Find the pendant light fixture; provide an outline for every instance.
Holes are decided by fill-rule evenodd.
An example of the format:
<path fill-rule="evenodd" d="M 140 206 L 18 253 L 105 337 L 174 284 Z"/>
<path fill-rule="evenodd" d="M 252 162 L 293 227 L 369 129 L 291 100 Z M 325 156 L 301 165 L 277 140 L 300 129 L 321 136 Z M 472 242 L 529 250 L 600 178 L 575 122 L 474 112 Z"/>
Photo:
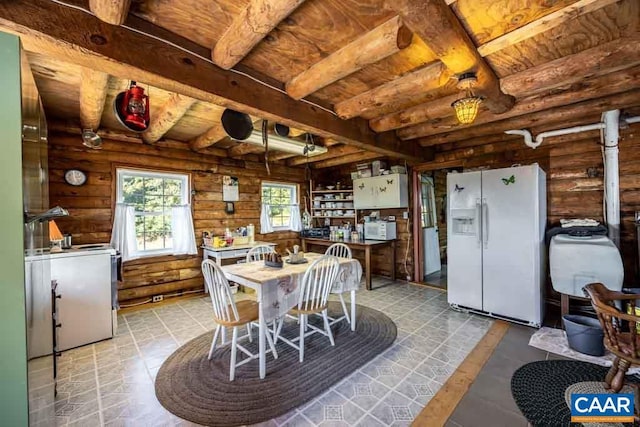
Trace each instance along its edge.
<path fill-rule="evenodd" d="M 465 96 L 452 103 L 452 106 L 455 110 L 458 121 L 462 124 L 469 124 L 473 123 L 477 116 L 482 98 L 473 94 L 472 88 L 477 84 L 477 78 L 475 73 L 465 73 L 459 76 L 457 87 L 465 92 Z"/>
<path fill-rule="evenodd" d="M 132 131 L 137 132 L 143 132 L 148 128 L 150 116 L 149 115 L 149 98 L 144 92 L 144 88 L 137 86 L 136 81 L 131 81 L 129 89 L 118 94 L 114 101 L 114 108 L 117 119 L 123 126 Z"/>

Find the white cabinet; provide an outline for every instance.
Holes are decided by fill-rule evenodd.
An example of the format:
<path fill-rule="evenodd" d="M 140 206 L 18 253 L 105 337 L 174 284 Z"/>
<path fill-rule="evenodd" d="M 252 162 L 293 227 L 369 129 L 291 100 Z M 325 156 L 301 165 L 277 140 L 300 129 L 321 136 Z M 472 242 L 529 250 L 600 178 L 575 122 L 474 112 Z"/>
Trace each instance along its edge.
<path fill-rule="evenodd" d="M 404 208 L 408 207 L 408 179 L 406 174 L 392 174 L 373 177 L 356 179 L 353 181 L 354 197 L 354 205 L 355 209 L 374 209 L 397 208 Z"/>
<path fill-rule="evenodd" d="M 57 332 L 57 350 L 62 351 L 113 337 L 111 302 L 111 254 L 107 251 L 100 251 L 96 254 L 89 251 L 56 254 L 51 256 L 51 279 L 57 281 L 57 294 L 61 296 L 57 303 L 58 321 L 61 325 Z"/>

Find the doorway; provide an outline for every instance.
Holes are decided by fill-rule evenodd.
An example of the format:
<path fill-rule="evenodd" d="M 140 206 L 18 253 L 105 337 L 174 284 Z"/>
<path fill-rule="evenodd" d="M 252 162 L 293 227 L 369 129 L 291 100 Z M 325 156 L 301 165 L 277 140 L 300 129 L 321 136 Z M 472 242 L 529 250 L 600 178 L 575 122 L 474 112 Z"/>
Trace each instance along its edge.
<path fill-rule="evenodd" d="M 418 261 L 415 281 L 443 289 L 447 289 L 447 174 L 453 169 L 439 169 L 435 170 L 417 171 L 414 176 L 415 191 L 414 196 L 414 217 L 418 219 L 414 226 L 414 243 L 417 249 L 415 256 Z"/>

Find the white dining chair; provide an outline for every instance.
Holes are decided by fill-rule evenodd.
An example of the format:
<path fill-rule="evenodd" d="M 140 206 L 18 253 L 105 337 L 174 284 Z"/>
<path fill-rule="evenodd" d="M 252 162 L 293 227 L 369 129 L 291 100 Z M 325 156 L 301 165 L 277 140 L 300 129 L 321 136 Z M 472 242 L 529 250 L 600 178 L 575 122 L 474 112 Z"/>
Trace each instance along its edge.
<path fill-rule="evenodd" d="M 335 243 L 327 248 L 325 254 L 335 256 L 339 258 L 343 258 L 352 259 L 352 253 L 350 248 L 346 244 L 342 243 Z M 338 296 L 343 310 L 344 316 L 336 319 L 332 319 L 332 324 L 340 321 L 344 318 L 346 318 L 348 324 L 350 324 L 351 320 L 347 306 L 342 294 L 343 293 L 339 293 Z"/>
<path fill-rule="evenodd" d="M 257 302 L 249 300 L 243 300 L 236 303 L 227 280 L 220 266 L 211 260 L 207 259 L 202 262 L 202 270 L 213 306 L 214 316 L 217 325 L 208 356 L 210 361 L 216 347 L 218 336 L 221 335 L 221 344 L 225 345 L 225 327 L 232 327 L 232 335 L 229 381 L 234 381 L 236 367 L 258 358 L 260 354 L 254 354 L 238 343 L 238 329 L 246 325 L 248 339 L 252 342 L 251 329 L 253 323 L 258 327 L 259 313 L 259 306 Z M 270 331 L 265 327 L 265 334 L 274 358 L 278 357 Z M 249 357 L 238 363 L 236 357 L 238 349 Z"/>
<path fill-rule="evenodd" d="M 246 262 L 260 261 L 264 260 L 266 254 L 273 253 L 274 251 L 273 247 L 268 245 L 259 245 L 254 247 L 247 253 L 246 258 Z"/>
<path fill-rule="evenodd" d="M 308 268 L 303 276 L 300 288 L 300 294 L 297 306 L 289 311 L 290 316 L 297 317 L 299 325 L 299 336 L 290 340 L 280 335 L 284 321 L 284 317 L 279 320 L 275 341 L 279 339 L 299 351 L 299 360 L 302 364 L 304 357 L 304 338 L 315 333 L 320 333 L 328 337 L 331 345 L 336 345 L 331 331 L 327 315 L 328 297 L 339 270 L 339 258 L 329 255 L 324 255 L 313 262 Z M 311 313 L 323 316 L 324 330 L 308 323 L 308 317 Z"/>

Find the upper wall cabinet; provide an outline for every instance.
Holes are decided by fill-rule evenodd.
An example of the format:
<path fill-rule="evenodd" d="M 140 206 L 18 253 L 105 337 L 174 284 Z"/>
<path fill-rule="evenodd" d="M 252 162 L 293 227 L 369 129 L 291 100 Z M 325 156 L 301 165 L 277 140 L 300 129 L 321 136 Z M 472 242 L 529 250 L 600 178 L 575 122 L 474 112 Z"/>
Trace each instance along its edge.
<path fill-rule="evenodd" d="M 392 174 L 373 177 L 356 179 L 353 181 L 354 201 L 354 205 L 355 209 L 374 209 L 397 208 L 404 208 L 408 207 L 408 179 L 406 174 Z"/>

